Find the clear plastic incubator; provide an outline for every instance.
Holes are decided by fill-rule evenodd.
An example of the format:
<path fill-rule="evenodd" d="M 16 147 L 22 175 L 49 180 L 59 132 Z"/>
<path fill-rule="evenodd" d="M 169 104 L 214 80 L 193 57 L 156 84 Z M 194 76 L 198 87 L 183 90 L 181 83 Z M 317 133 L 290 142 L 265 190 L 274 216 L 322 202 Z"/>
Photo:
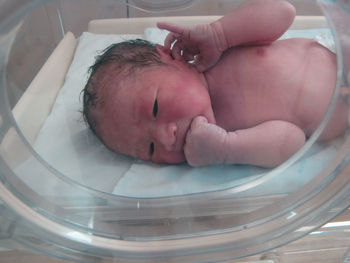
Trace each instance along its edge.
<path fill-rule="evenodd" d="M 156 21 L 170 21 L 188 25 L 208 23 L 235 8 L 242 1 L 226 0 L 71 0 L 43 1 L 2 0 L 0 4 L 0 65 L 1 75 L 0 100 L 0 246 L 36 252 L 77 262 L 217 262 L 238 259 L 270 251 L 309 234 L 322 238 L 322 231 L 314 231 L 346 210 L 350 203 L 350 139 L 348 131 L 337 139 L 322 144 L 318 139 L 334 110 L 336 100 L 341 92 L 350 88 L 350 2 L 346 0 L 292 1 L 297 11 L 297 16 L 292 26 L 283 37 L 301 37 L 314 38 L 333 49 L 337 57 L 337 80 L 331 101 L 323 120 L 301 149 L 283 164 L 273 169 L 242 165 L 215 165 L 193 169 L 186 164 L 176 165 L 153 164 L 113 153 L 105 148 L 86 127 L 81 114 L 81 91 L 87 79 L 87 71 L 97 54 L 110 44 L 127 39 L 141 38 L 162 44 L 167 33 L 156 28 Z"/>

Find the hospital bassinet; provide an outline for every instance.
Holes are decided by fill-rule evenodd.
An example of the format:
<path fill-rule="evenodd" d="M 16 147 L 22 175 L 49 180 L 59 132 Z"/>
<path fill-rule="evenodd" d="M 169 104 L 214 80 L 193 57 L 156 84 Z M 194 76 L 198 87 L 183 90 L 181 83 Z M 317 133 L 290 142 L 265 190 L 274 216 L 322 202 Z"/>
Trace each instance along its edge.
<path fill-rule="evenodd" d="M 288 36 L 314 37 L 325 34 L 335 38 L 338 65 L 338 79 L 333 100 L 323 122 L 301 150 L 284 164 L 272 170 L 241 166 L 212 167 L 193 169 L 185 165 L 175 166 L 157 166 L 121 156 L 115 157 L 96 141 L 86 129 L 80 117 L 79 92 L 94 54 L 109 43 L 139 37 L 162 43 L 165 33 L 154 28 L 157 21 L 170 21 L 190 25 L 211 22 L 218 16 L 159 16 L 172 14 L 176 10 L 183 15 L 189 15 L 190 10 L 200 12 L 202 8 L 215 2 L 195 1 L 107 1 L 30 1 L 4 1 L 0 6 L 1 60 L 0 121 L 0 197 L 2 201 L 1 234 L 10 236 L 16 246 L 21 245 L 55 256 L 86 262 L 99 258 L 114 258 L 129 262 L 147 261 L 196 262 L 208 262 L 238 258 L 266 251 L 306 235 L 342 212 L 349 205 L 350 177 L 349 155 L 350 139 L 346 134 L 328 145 L 319 145 L 316 140 L 326 124 L 341 86 L 348 87 L 350 33 L 349 4 L 343 1 L 318 1 L 325 15 L 303 16 L 308 13 L 301 8 Z M 37 36 L 32 38 L 26 24 L 36 14 L 40 16 L 40 9 L 53 16 L 46 19 L 51 25 L 36 24 Z M 217 6 L 234 8 L 239 1 L 217 1 Z M 27 89 L 26 81 L 35 75 Z M 102 6 L 107 10 L 100 14 Z M 26 58 L 33 61 L 26 64 Z"/>

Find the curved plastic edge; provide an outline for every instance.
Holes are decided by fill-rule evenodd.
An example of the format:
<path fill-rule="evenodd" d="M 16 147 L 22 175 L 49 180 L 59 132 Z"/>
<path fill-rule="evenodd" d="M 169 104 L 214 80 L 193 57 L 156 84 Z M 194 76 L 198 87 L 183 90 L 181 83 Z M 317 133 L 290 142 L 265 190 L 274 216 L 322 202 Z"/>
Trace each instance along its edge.
<path fill-rule="evenodd" d="M 19 127 L 24 133 L 29 143 L 34 143 L 39 131 L 50 112 L 54 101 L 58 93 L 64 82 L 67 71 L 72 61 L 77 43 L 77 40 L 72 33 L 68 32 L 58 45 L 54 51 L 47 60 L 44 65 L 29 86 L 12 111 L 15 119 Z M 10 130 L 6 135 L 2 143 L 2 146 L 8 154 L 12 153 L 12 162 L 19 163 L 27 156 L 22 156 L 18 154 L 21 150 L 22 144 L 18 145 L 18 140 L 14 139 L 15 134 L 15 130 Z M 36 116 L 36 120 L 34 123 L 31 116 Z"/>
<path fill-rule="evenodd" d="M 156 27 L 156 23 L 159 21 L 170 22 L 178 23 L 184 25 L 194 25 L 208 23 L 217 20 L 221 16 L 203 16 L 183 17 L 155 17 L 133 18 L 108 19 L 104 19 L 94 20 L 90 21 L 88 27 L 88 32 L 96 34 L 143 34 L 145 28 L 150 27 Z M 290 29 L 300 29 L 323 28 L 328 28 L 328 24 L 324 16 L 297 16 L 294 21 Z"/>

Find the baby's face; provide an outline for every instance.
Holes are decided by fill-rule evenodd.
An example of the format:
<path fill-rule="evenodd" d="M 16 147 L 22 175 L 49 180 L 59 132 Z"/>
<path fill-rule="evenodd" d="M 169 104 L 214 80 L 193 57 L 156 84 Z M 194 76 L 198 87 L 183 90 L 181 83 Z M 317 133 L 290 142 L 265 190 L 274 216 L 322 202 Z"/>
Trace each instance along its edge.
<path fill-rule="evenodd" d="M 193 118 L 197 116 L 205 116 L 211 124 L 215 122 L 209 95 L 204 77 L 184 63 L 175 60 L 173 67 L 167 66 L 155 67 L 138 72 L 136 76 L 134 74 L 124 80 L 120 88 L 110 94 L 104 111 L 100 129 L 100 134 L 105 144 L 112 150 L 144 160 L 149 160 L 154 162 L 177 163 L 185 162 L 185 158 L 183 150 L 187 133 Z"/>

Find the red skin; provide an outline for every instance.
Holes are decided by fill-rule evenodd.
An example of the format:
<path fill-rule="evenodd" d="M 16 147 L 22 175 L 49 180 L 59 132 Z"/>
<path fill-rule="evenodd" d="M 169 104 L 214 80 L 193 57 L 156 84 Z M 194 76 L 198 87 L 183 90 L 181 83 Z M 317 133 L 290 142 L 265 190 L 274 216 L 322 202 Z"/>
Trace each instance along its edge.
<path fill-rule="evenodd" d="M 162 60 L 168 66 L 153 68 L 142 71 L 132 78 L 118 79 L 111 74 L 106 86 L 121 81 L 126 88 L 104 95 L 109 98 L 101 118 L 100 133 L 105 144 L 114 151 L 157 162 L 178 163 L 186 160 L 191 166 L 198 166 L 219 163 L 235 163 L 248 164 L 266 167 L 273 167 L 280 164 L 291 156 L 304 144 L 305 140 L 317 127 L 324 116 L 332 96 L 336 80 L 336 59 L 334 54 L 314 41 L 306 39 L 295 39 L 276 41 L 290 26 L 295 16 L 295 9 L 288 2 L 280 0 L 254 0 L 247 3 L 212 24 L 193 27 L 186 27 L 169 23 L 158 23 L 158 27 L 171 31 L 163 46 L 157 46 L 157 50 Z M 342 133 L 347 127 L 348 106 L 340 97 L 330 122 L 321 137 L 325 140 L 334 138 Z M 156 98 L 158 105 L 157 117 L 152 115 Z M 195 64 L 186 62 L 195 58 Z M 149 150 L 152 143 L 154 151 Z"/>

